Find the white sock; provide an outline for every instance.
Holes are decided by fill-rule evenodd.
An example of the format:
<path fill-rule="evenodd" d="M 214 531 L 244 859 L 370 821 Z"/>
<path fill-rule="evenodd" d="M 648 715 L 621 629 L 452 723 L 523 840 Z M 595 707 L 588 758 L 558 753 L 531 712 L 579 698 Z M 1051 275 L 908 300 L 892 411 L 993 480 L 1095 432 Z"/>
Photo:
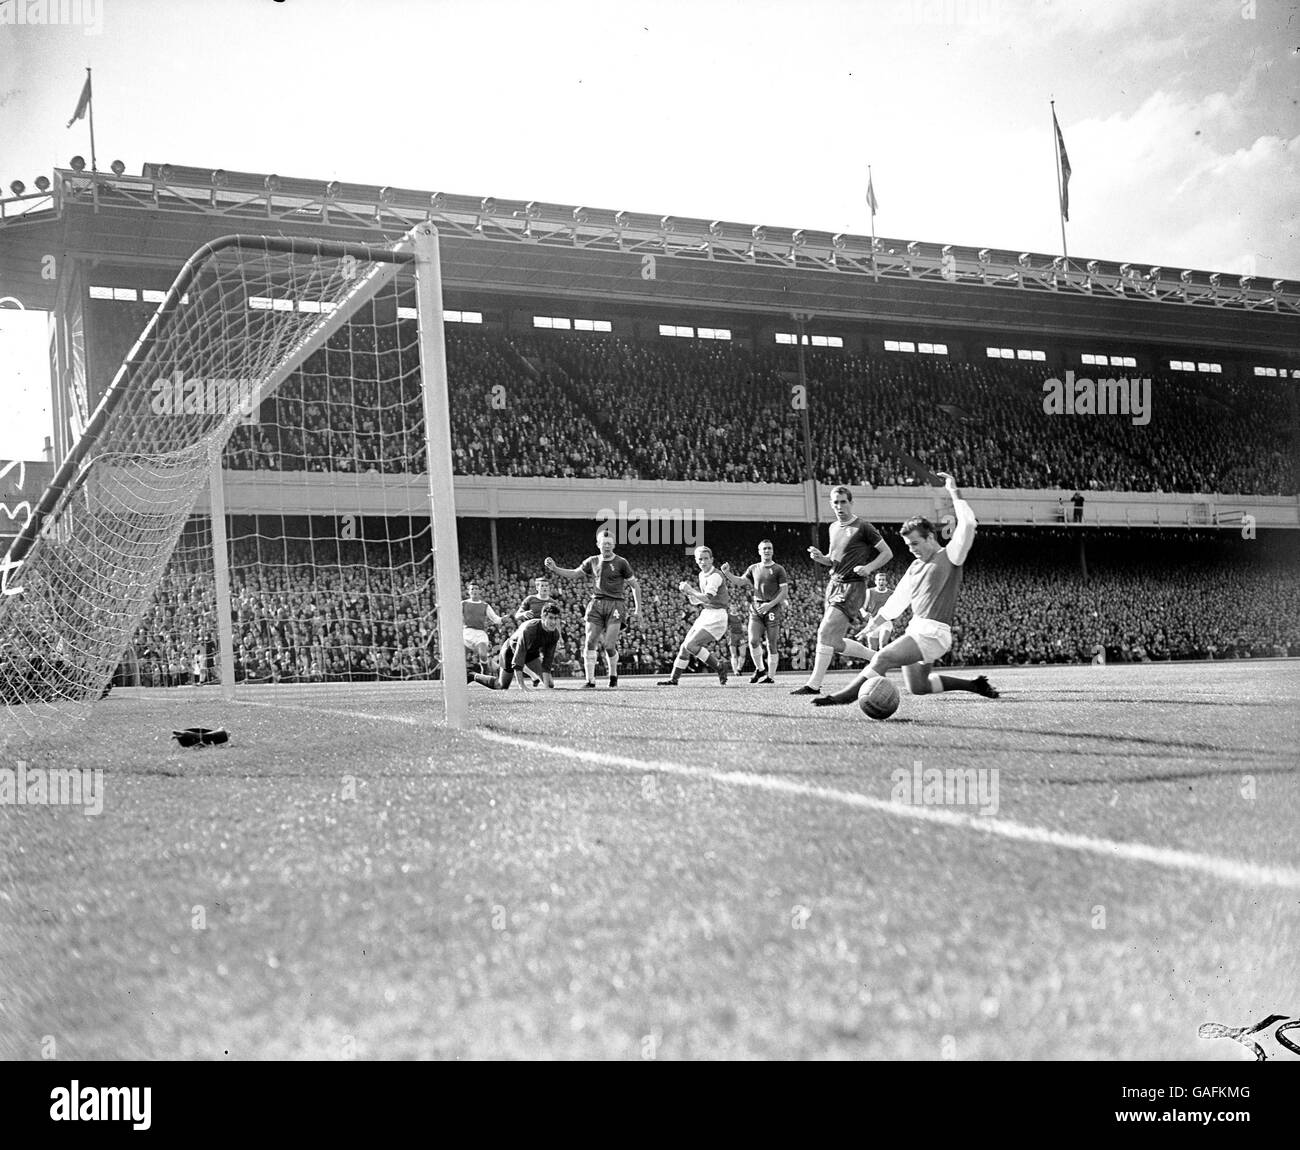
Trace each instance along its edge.
<path fill-rule="evenodd" d="M 756 673 L 764 672 L 766 667 L 763 646 L 760 644 L 756 646 L 752 644 L 749 648 L 751 655 L 754 661 Z"/>
<path fill-rule="evenodd" d="M 586 675 L 586 680 L 589 682 L 594 681 L 597 658 L 597 652 L 589 650 L 584 653 L 584 664 Z"/>
<path fill-rule="evenodd" d="M 939 673 L 931 673 L 928 677 L 929 684 L 931 693 L 942 693 L 946 691 Z"/>
<path fill-rule="evenodd" d="M 607 653 L 607 661 L 610 678 L 617 677 L 618 671 L 618 657 L 617 653 L 611 654 Z"/>
<path fill-rule="evenodd" d="M 815 661 L 814 668 L 807 685 L 814 688 L 820 689 L 834 656 L 834 650 L 831 646 L 818 643 L 815 650 Z"/>
<path fill-rule="evenodd" d="M 845 639 L 841 653 L 847 656 L 865 661 L 869 661 L 873 656 L 872 652 L 855 640 L 849 639 Z"/>

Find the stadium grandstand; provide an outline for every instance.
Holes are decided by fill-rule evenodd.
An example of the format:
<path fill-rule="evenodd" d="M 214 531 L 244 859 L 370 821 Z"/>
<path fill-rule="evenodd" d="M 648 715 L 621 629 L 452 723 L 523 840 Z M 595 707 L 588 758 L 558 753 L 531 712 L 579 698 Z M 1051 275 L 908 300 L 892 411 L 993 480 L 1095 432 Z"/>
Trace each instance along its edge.
<path fill-rule="evenodd" d="M 393 240 L 424 219 L 439 228 L 462 574 L 508 617 L 552 553 L 581 554 L 613 507 L 691 524 L 718 554 L 743 570 L 759 537 L 771 536 L 797 587 L 779 658 L 781 669 L 803 670 L 811 661 L 821 585 L 804 549 L 825 517 L 828 486 L 850 484 L 863 514 L 891 530 L 912 514 L 941 516 L 937 470 L 957 472 L 986 526 L 948 661 L 978 665 L 1273 657 L 1300 654 L 1300 603 L 1295 592 L 1300 284 L 1204 272 L 686 218 L 147 163 L 140 176 L 61 168 L 47 187 L 0 202 L 0 278 L 16 299 L 54 315 L 54 464 L 66 457 L 186 259 L 205 243 L 236 232 L 374 243 Z M 425 678 L 438 673 L 434 592 L 422 565 L 430 548 L 414 298 L 394 289 L 329 338 L 235 429 L 222 458 L 235 682 L 305 682 Z M 210 495 L 203 495 L 114 682 L 160 686 L 221 680 Z M 626 654 L 626 672 L 664 673 L 690 611 L 665 589 L 691 573 L 686 539 L 621 546 L 642 576 L 647 616 Z M 25 485 L 5 488 L 10 533 L 42 486 L 40 466 L 29 465 Z M 560 671 L 580 663 L 581 604 L 566 598 Z M 249 309 L 307 311 L 317 300 L 249 297 Z M 1057 381 L 1070 403 L 1050 403 Z"/>

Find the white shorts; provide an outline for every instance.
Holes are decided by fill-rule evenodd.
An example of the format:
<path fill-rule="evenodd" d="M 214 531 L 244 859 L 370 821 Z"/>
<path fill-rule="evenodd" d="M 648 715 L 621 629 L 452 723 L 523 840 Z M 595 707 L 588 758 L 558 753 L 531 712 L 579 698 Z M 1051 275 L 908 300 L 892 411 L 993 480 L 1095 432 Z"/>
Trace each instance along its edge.
<path fill-rule="evenodd" d="M 463 630 L 463 637 L 465 646 L 472 649 L 477 649 L 480 645 L 485 646 L 489 645 L 489 640 L 485 631 L 480 629 L 465 627 Z"/>
<path fill-rule="evenodd" d="M 867 632 L 869 638 L 877 638 L 883 644 L 889 640 L 893 632 L 893 627 L 892 623 L 887 622 L 876 629 Z"/>
<path fill-rule="evenodd" d="M 720 640 L 727 633 L 728 625 L 728 613 L 725 608 L 704 608 L 688 632 L 685 642 L 689 645 L 698 637 L 704 634 L 711 636 L 714 640 Z"/>
<path fill-rule="evenodd" d="M 905 635 L 912 637 L 916 642 L 921 652 L 923 662 L 931 664 L 948 652 L 952 645 L 951 631 L 948 624 L 928 619 L 913 617 L 905 630 Z"/>

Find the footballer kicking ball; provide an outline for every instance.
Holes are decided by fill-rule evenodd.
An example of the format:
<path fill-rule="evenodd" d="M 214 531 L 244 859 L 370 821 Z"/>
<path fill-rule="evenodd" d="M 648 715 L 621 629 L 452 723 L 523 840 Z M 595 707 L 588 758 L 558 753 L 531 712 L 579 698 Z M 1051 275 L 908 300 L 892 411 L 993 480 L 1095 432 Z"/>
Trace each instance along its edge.
<path fill-rule="evenodd" d="M 892 683 L 882 677 L 874 677 L 864 683 L 858 694 L 858 704 L 863 713 L 873 720 L 885 720 L 896 712 L 900 703 L 899 693 Z"/>

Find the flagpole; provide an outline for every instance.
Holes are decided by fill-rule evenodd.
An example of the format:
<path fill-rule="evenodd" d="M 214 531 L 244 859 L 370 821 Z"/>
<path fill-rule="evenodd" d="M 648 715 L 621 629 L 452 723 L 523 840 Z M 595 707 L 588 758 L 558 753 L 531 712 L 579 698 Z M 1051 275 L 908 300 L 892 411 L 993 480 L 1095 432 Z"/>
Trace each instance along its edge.
<path fill-rule="evenodd" d="M 871 229 L 873 261 L 876 243 L 875 224 L 875 209 L 874 204 L 869 204 L 871 219 Z M 872 172 L 870 163 L 868 166 L 869 177 L 868 188 L 873 191 Z"/>
<path fill-rule="evenodd" d="M 1066 239 L 1065 222 L 1064 214 L 1062 210 L 1062 181 L 1060 165 L 1061 146 L 1057 122 L 1054 109 L 1054 99 L 1050 100 L 1052 120 L 1052 143 L 1054 151 L 1054 165 L 1058 190 L 1058 215 L 1060 222 L 1063 253 L 1068 273 L 1068 248 Z"/>
<path fill-rule="evenodd" d="M 87 86 L 89 93 L 87 105 L 89 120 L 89 125 L 91 152 L 92 174 L 97 171 L 94 128 L 93 105 L 93 86 L 91 78 L 91 68 L 87 66 Z"/>

